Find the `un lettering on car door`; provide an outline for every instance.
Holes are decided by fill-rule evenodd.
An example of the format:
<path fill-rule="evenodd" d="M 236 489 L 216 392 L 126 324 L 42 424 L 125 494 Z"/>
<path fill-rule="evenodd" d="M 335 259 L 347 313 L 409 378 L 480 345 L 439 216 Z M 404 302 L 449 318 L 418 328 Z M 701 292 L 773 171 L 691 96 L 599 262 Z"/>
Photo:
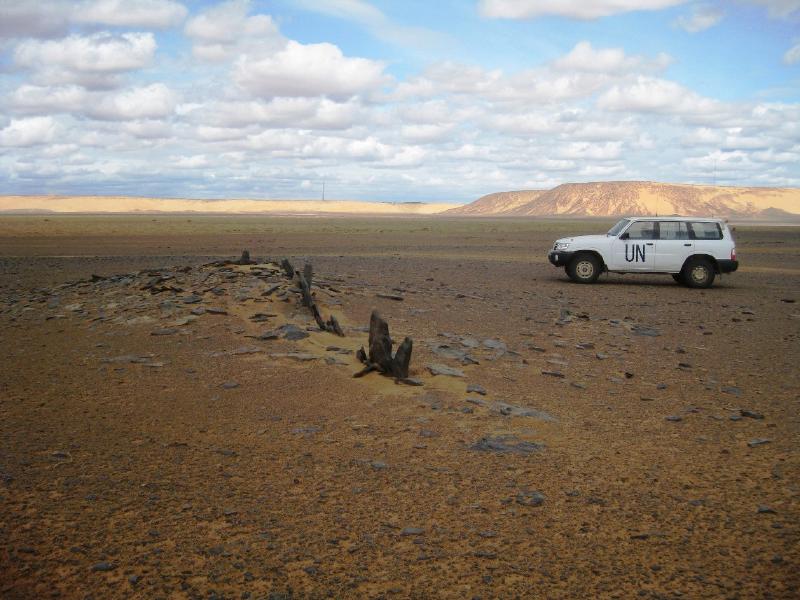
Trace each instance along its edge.
<path fill-rule="evenodd" d="M 634 262 L 639 263 L 639 262 L 646 263 L 646 244 L 625 244 L 625 258 L 626 262 L 630 263 Z"/>
<path fill-rule="evenodd" d="M 652 221 L 636 221 L 615 241 L 613 253 L 614 257 L 614 269 L 624 271 L 652 271 L 655 267 L 655 241 L 657 237 L 657 224 Z"/>

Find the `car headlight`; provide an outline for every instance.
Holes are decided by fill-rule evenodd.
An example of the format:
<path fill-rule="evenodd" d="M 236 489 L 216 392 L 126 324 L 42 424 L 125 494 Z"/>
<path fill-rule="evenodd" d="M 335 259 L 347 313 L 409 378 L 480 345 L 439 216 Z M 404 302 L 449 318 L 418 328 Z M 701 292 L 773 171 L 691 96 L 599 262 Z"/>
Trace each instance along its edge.
<path fill-rule="evenodd" d="M 564 250 L 570 247 L 570 243 L 566 242 L 556 242 L 554 246 L 554 250 L 558 251 L 559 250 Z"/>

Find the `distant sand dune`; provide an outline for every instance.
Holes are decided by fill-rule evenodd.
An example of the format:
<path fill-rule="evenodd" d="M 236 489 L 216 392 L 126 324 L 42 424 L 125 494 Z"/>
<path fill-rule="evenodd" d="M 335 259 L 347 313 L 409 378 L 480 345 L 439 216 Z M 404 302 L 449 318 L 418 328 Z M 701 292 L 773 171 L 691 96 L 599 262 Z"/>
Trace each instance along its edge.
<path fill-rule="evenodd" d="M 172 199 L 114 196 L 0 196 L 0 211 L 29 213 L 33 211 L 46 211 L 58 213 L 113 213 L 160 212 L 241 213 L 319 214 L 330 213 L 353 214 L 415 215 L 437 214 L 451 208 L 453 204 L 413 203 L 383 203 L 340 200 L 324 201 L 310 200 L 206 200 Z"/>

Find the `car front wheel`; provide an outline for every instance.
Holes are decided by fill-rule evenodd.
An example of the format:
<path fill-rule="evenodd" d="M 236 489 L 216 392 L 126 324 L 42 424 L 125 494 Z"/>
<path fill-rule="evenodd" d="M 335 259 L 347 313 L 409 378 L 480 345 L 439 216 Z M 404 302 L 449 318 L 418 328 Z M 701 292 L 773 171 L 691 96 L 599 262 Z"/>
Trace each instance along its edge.
<path fill-rule="evenodd" d="M 567 273 L 572 280 L 578 283 L 594 283 L 600 275 L 601 269 L 601 265 L 599 259 L 595 256 L 591 254 L 583 254 L 575 257 L 567 268 Z"/>

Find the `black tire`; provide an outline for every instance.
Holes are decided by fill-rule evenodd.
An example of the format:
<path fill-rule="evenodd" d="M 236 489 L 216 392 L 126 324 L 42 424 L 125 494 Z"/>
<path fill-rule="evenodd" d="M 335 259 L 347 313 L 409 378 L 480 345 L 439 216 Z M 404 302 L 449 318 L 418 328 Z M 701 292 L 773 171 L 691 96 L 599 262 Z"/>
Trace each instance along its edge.
<path fill-rule="evenodd" d="M 595 282 L 601 273 L 601 262 L 594 254 L 580 254 L 573 258 L 567 267 L 567 273 L 572 280 L 577 283 L 589 284 Z"/>
<path fill-rule="evenodd" d="M 683 285 L 685 282 L 683 272 L 679 273 L 670 274 L 676 283 Z"/>
<path fill-rule="evenodd" d="M 702 289 L 711 287 L 714 281 L 716 273 L 713 265 L 707 258 L 698 257 L 696 258 L 690 258 L 686 263 L 683 270 L 683 275 L 684 283 L 689 287 Z"/>

